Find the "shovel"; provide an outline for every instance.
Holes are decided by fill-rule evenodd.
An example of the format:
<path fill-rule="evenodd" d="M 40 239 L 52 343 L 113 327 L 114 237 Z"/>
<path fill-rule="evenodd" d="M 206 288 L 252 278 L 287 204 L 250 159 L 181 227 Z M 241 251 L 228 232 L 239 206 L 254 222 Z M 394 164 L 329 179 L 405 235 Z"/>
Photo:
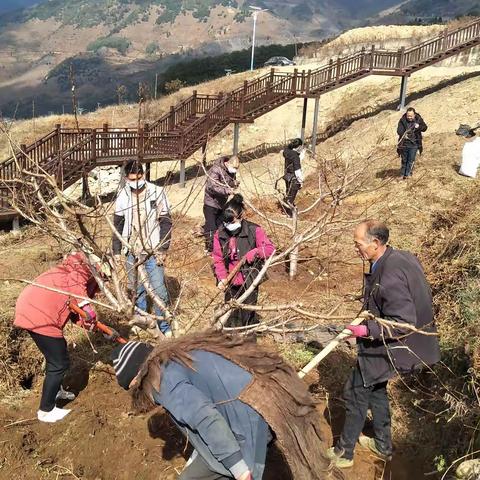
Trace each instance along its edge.
<path fill-rule="evenodd" d="M 319 352 L 309 363 L 298 372 L 299 377 L 303 378 L 312 370 L 329 354 L 343 341 L 352 335 L 352 332 L 346 328 L 326 345 L 324 349 Z M 367 312 L 362 312 L 359 317 L 356 318 L 350 322 L 350 325 L 359 325 L 367 319 L 370 318 L 371 314 Z"/>

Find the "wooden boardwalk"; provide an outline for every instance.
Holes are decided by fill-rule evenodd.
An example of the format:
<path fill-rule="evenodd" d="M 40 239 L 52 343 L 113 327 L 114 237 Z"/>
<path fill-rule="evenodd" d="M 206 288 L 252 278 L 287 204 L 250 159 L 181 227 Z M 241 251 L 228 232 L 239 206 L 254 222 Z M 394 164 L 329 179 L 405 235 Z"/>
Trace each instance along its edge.
<path fill-rule="evenodd" d="M 194 91 L 193 95 L 175 106 L 171 107 L 169 112 L 152 124 L 147 124 L 142 128 L 110 128 L 106 124 L 102 128 L 74 130 L 59 127 L 29 146 L 22 145 L 20 151 L 0 164 L 0 220 L 13 218 L 17 213 L 11 209 L 11 200 L 20 186 L 17 180 L 22 169 L 33 171 L 41 170 L 55 176 L 59 185 L 64 189 L 81 179 L 83 174 L 98 166 L 121 164 L 129 159 L 137 158 L 145 162 L 180 159 L 185 160 L 231 123 L 252 123 L 255 119 L 296 98 L 314 98 L 370 75 L 382 75 L 407 77 L 414 72 L 480 44 L 480 18 L 452 31 L 445 30 L 442 34 L 410 48 L 402 48 L 397 51 L 366 49 L 336 60 L 316 69 L 306 71 L 280 72 L 273 69 L 268 73 L 245 83 L 231 92 L 215 95 L 202 95 Z"/>

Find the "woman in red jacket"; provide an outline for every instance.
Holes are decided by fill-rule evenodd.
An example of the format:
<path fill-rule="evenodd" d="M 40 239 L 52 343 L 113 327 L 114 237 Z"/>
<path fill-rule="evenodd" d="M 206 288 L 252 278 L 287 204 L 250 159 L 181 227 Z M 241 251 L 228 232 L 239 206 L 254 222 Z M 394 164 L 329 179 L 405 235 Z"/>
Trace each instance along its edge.
<path fill-rule="evenodd" d="M 263 261 L 272 255 L 275 248 L 263 229 L 258 225 L 243 219 L 244 208 L 243 197 L 239 194 L 235 194 L 231 200 L 226 204 L 223 213 L 223 224 L 217 231 L 214 236 L 212 257 L 214 262 L 214 269 L 218 282 L 218 288 L 225 291 L 225 302 L 238 298 L 251 286 L 262 266 Z M 239 309 L 232 313 L 226 326 L 234 327 L 244 326 L 258 322 L 254 311 L 243 310 Z M 231 281 L 229 285 L 226 285 L 226 280 L 229 274 L 239 262 L 245 256 L 245 264 Z M 258 286 L 251 293 L 243 303 L 247 305 L 256 305 L 258 297 Z"/>
<path fill-rule="evenodd" d="M 78 300 L 78 304 L 87 314 L 87 320 L 80 319 L 77 315 L 72 314 L 68 306 L 70 295 L 61 293 L 34 285 L 29 285 L 22 292 L 17 300 L 15 314 L 14 326 L 27 330 L 46 360 L 46 373 L 43 385 L 40 407 L 36 415 L 40 421 L 52 423 L 63 419 L 71 410 L 55 407 L 56 399 L 63 399 L 72 400 L 76 397 L 72 393 L 64 391 L 61 386 L 65 373 L 69 367 L 69 359 L 66 341 L 63 335 L 63 329 L 69 319 L 89 330 L 93 329 L 95 325 L 96 314 L 87 301 Z M 63 263 L 45 272 L 34 280 L 35 284 L 40 285 L 71 294 L 75 297 L 93 298 L 98 288 L 90 267 L 83 253 L 76 253 L 67 257 Z"/>

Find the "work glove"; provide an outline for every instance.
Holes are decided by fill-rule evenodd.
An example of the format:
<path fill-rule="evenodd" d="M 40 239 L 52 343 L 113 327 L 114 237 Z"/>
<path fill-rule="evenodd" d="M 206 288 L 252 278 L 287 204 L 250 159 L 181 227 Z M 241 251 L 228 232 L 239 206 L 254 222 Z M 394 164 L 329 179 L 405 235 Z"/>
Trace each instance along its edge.
<path fill-rule="evenodd" d="M 163 266 L 165 263 L 166 258 L 167 254 L 166 251 L 159 251 L 161 252 L 156 252 L 155 255 L 156 262 L 158 266 Z"/>
<path fill-rule="evenodd" d="M 248 252 L 247 253 L 245 257 L 246 258 L 246 262 L 250 264 L 253 264 L 258 255 L 258 251 L 256 247 Z"/>
<path fill-rule="evenodd" d="M 224 291 L 226 289 L 227 285 L 226 280 L 219 280 L 217 286 L 218 289 L 222 291 Z"/>
<path fill-rule="evenodd" d="M 79 324 L 81 327 L 89 331 L 93 331 L 95 329 L 97 321 L 97 317 L 96 313 L 93 309 L 89 304 L 87 304 L 80 308 L 86 313 L 86 318 L 80 317 Z"/>
<path fill-rule="evenodd" d="M 369 335 L 369 331 L 367 326 L 365 325 L 347 325 L 349 326 L 344 327 L 352 332 L 352 337 L 368 337 Z"/>
<path fill-rule="evenodd" d="M 236 480 L 253 480 L 253 479 L 252 475 L 250 471 L 248 471 L 244 473 L 239 477 L 236 477 Z"/>

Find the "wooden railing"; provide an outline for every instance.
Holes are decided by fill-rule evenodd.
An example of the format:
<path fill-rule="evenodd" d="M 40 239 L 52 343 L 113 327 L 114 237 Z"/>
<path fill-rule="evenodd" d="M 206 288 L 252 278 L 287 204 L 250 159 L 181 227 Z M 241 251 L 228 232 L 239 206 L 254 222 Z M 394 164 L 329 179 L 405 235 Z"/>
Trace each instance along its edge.
<path fill-rule="evenodd" d="M 231 92 L 214 95 L 202 95 L 194 91 L 192 95 L 174 106 L 154 123 L 138 128 L 110 128 L 105 124 L 103 128 L 74 130 L 62 128 L 58 125 L 55 130 L 28 146 L 22 145 L 16 155 L 0 163 L 0 215 L 12 215 L 9 203 L 13 189 L 17 188 L 21 169 L 36 172 L 40 170 L 55 176 L 60 185 L 65 188 L 81 178 L 82 172 L 91 170 L 97 166 L 122 162 L 130 158 L 139 158 L 148 161 L 166 159 L 186 159 L 231 122 L 250 122 L 293 98 L 314 97 L 371 74 L 403 76 L 480 44 L 480 19 L 476 20 L 451 32 L 446 30 L 439 35 L 410 48 L 395 51 L 379 50 L 372 47 L 329 62 L 315 70 L 286 72 L 272 71 L 245 83 Z"/>

